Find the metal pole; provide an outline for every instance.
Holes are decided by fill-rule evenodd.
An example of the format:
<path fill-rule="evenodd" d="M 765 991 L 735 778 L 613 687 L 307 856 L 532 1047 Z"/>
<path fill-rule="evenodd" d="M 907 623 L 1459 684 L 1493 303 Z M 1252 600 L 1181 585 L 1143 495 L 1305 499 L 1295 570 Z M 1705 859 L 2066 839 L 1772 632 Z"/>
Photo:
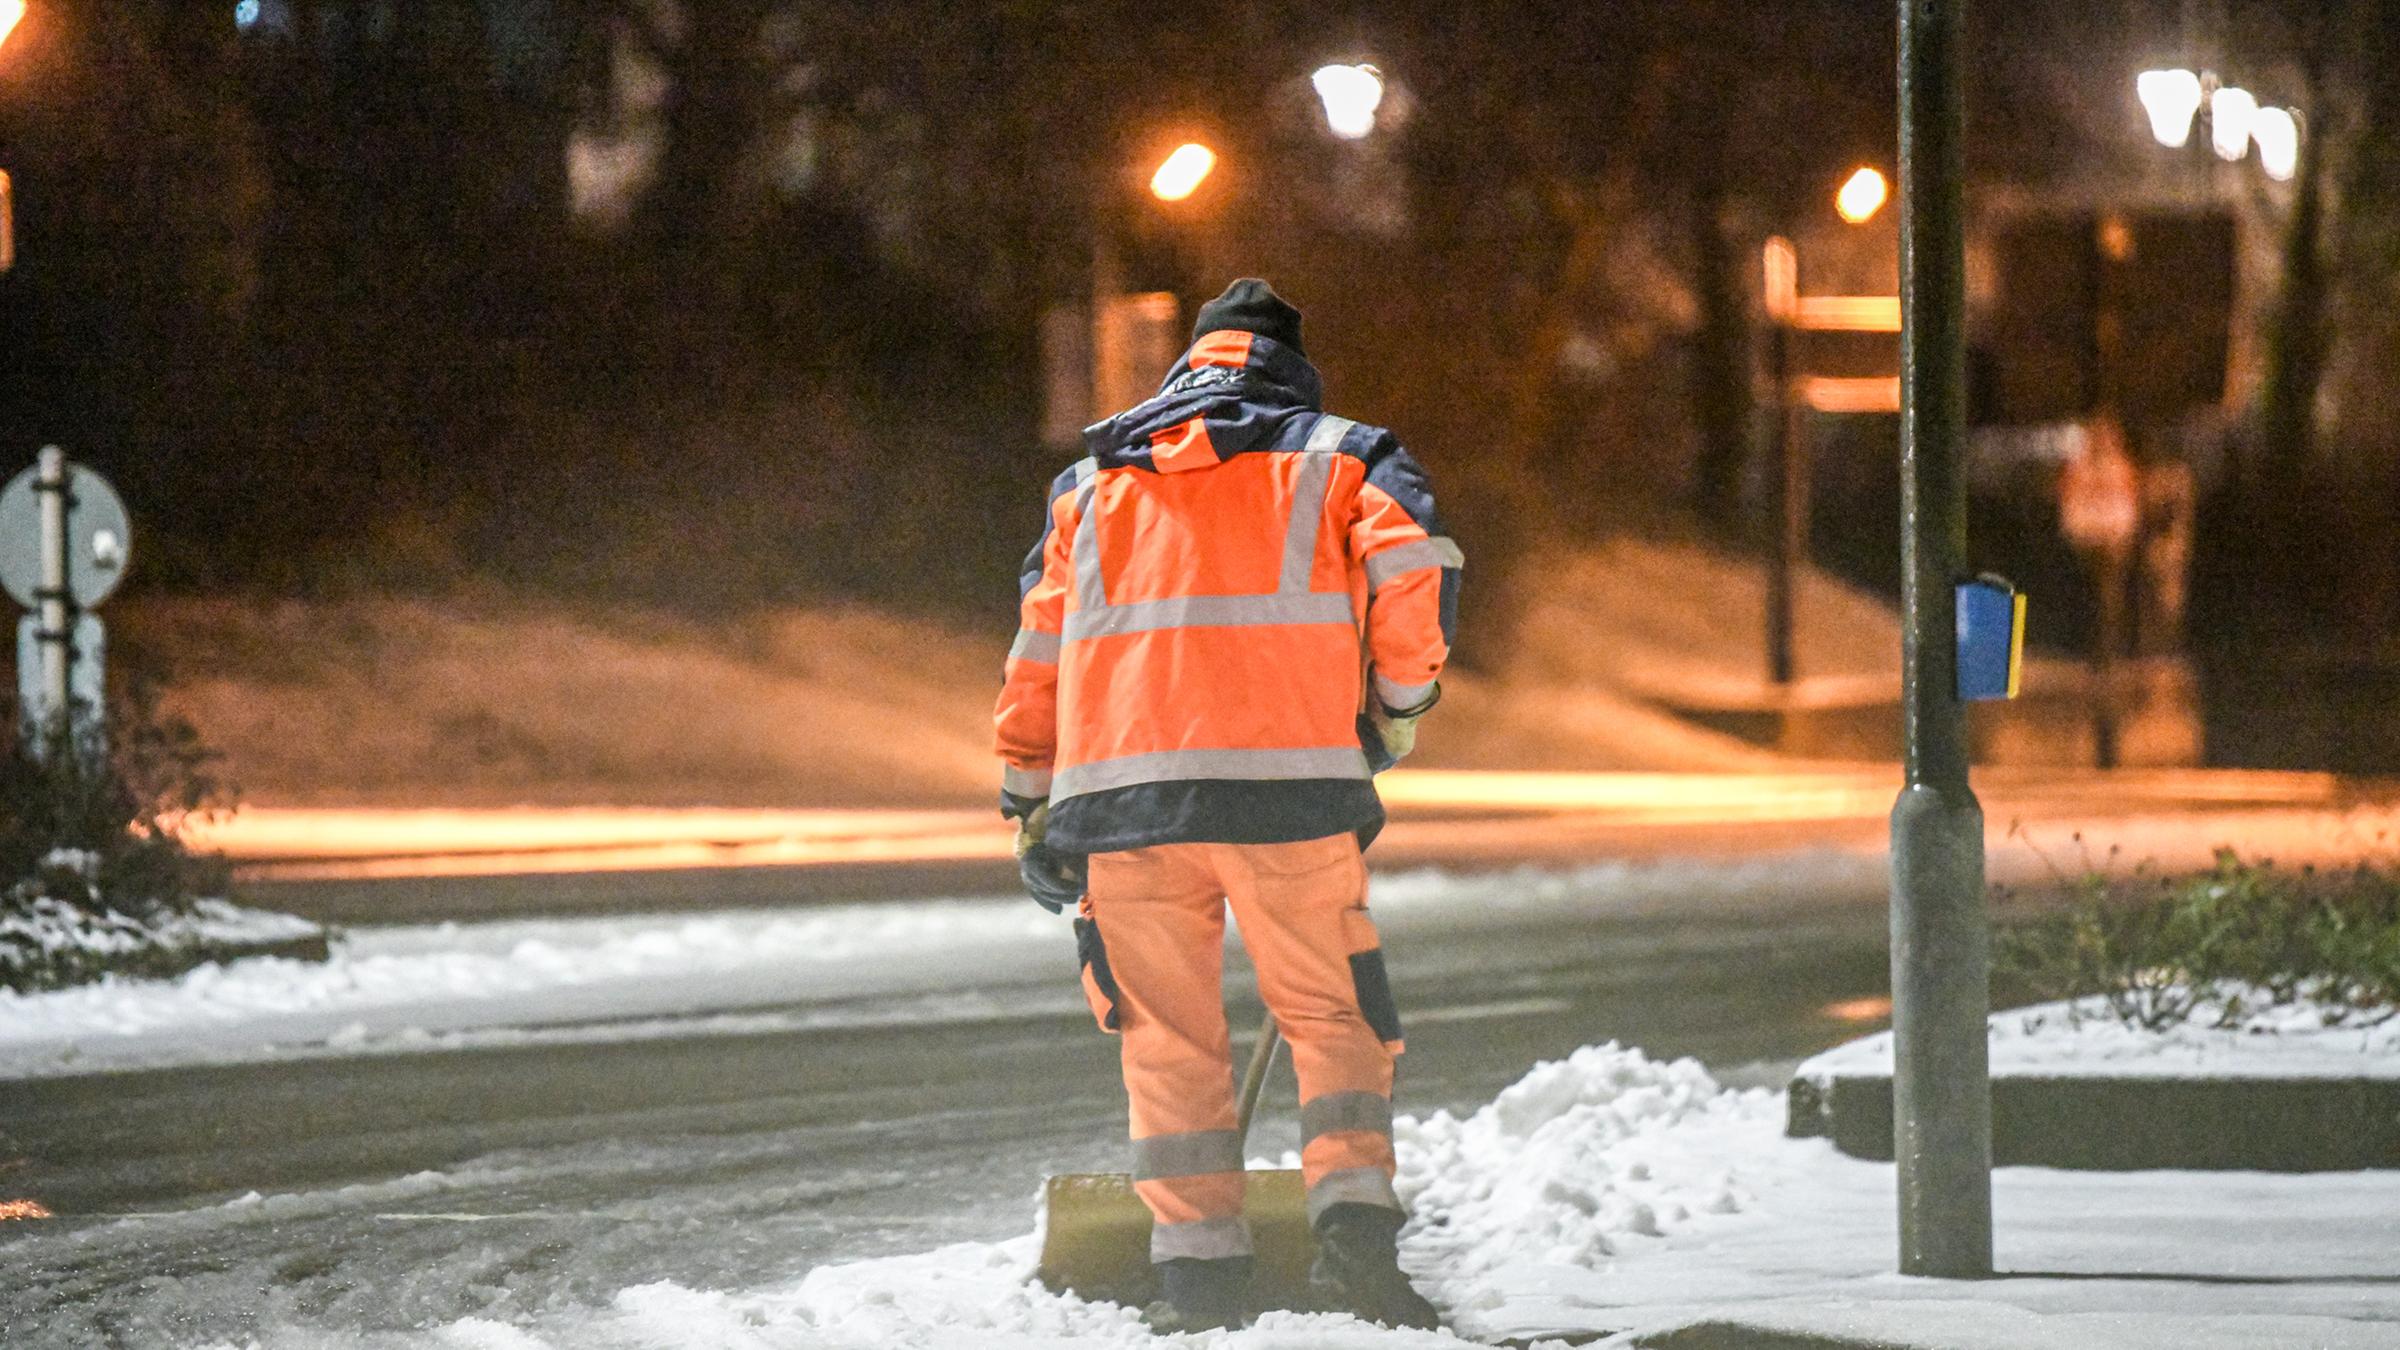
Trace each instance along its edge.
<path fill-rule="evenodd" d="M 1958 696 L 1955 585 L 1965 574 L 1963 185 L 1962 0 L 1899 0 L 1900 266 L 1902 304 L 1903 658 L 1907 782 L 1892 812 L 1892 969 L 1895 1053 L 1894 1106 L 1900 1273 L 1955 1278 L 1987 1276 L 1992 1268 L 1988 1044 L 1988 947 L 1981 810 L 1969 786 L 1965 709 Z"/>
<path fill-rule="evenodd" d="M 62 450 L 50 445 L 38 452 L 36 490 L 39 509 L 40 582 L 37 591 L 43 708 L 33 711 L 34 747 L 45 759 L 52 744 L 65 738 L 73 724 L 70 707 L 74 625 L 68 581 L 68 475 Z"/>
<path fill-rule="evenodd" d="M 2118 767 L 2120 744 L 2117 710 L 2117 660 L 2124 647 L 2126 586 L 2128 581 L 2127 550 L 2116 547 L 2103 547 L 2093 553 L 2099 609 L 2092 665 L 2095 766 L 2106 770 Z"/>
<path fill-rule="evenodd" d="M 1772 535 L 1768 554 L 1766 643 L 1770 681 L 1779 686 L 1787 686 L 1795 676 L 1793 612 L 1797 564 L 1794 532 L 1796 461 L 1796 412 L 1794 408 L 1790 350 L 1793 340 L 1789 323 L 1778 319 L 1769 330 L 1769 353 L 1775 457 L 1768 484 L 1767 523 Z"/>

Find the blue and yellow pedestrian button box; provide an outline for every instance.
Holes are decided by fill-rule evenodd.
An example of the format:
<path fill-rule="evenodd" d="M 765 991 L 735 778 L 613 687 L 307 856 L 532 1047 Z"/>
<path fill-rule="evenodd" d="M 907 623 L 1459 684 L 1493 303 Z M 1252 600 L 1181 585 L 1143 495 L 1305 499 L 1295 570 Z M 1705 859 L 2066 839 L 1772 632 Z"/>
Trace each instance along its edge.
<path fill-rule="evenodd" d="M 1986 574 L 1956 586 L 1957 694 L 1963 701 L 1984 701 L 2016 698 L 2021 680 L 2027 598 L 2008 581 L 1992 574 Z"/>

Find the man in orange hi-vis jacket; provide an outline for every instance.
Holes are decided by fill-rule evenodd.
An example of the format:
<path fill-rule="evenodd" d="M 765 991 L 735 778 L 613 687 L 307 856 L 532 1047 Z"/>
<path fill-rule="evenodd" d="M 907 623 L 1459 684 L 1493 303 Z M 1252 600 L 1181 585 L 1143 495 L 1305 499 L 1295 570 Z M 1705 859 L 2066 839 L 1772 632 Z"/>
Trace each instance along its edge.
<path fill-rule="evenodd" d="M 1246 1320 L 1249 1254 L 1228 1027 L 1220 997 L 1224 911 L 1229 901 L 1299 1075 L 1308 1207 L 1320 1244 L 1311 1287 L 1326 1306 L 1395 1325 L 1433 1326 L 1436 1314 L 1398 1268 L 1395 1238 L 1406 1217 L 1392 1189 L 1391 1087 L 1402 1036 L 1367 903 L 1362 848 L 1384 821 L 1371 776 L 1408 753 L 1450 648 L 1461 556 L 1439 524 L 1423 472 L 1389 432 L 1322 412 L 1320 378 L 1301 350 L 1299 314 L 1260 280 L 1242 279 L 1200 311 L 1194 344 L 1154 398 L 1086 431 L 1089 454 L 1052 483 L 1046 530 L 1024 566 L 1020 623 L 996 716 L 1005 812 L 1020 822 L 1019 853 L 1029 891 L 1054 911 L 1075 904 L 1085 988 L 1104 1027 L 1121 1033 L 1137 1189 L 1152 1212 L 1163 1299 L 1148 1315 L 1162 1330 L 1237 1325 Z"/>

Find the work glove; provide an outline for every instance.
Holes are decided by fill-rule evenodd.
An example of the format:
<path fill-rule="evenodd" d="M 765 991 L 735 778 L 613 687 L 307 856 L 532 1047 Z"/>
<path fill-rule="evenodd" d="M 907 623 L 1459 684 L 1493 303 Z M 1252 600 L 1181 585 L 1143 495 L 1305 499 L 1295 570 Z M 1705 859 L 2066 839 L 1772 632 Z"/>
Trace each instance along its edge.
<path fill-rule="evenodd" d="M 1440 693 L 1438 682 L 1425 699 L 1410 709 L 1397 711 L 1384 706 L 1379 699 L 1371 697 L 1369 709 L 1357 717 L 1358 736 L 1372 772 L 1379 774 L 1393 767 L 1413 751 L 1418 720 L 1438 702 Z"/>
<path fill-rule="evenodd" d="M 1015 848 L 1022 881 L 1031 898 L 1054 915 L 1078 904 L 1086 893 L 1088 872 L 1085 856 L 1058 851 L 1045 842 L 1050 807 L 1046 801 L 1019 819 Z"/>

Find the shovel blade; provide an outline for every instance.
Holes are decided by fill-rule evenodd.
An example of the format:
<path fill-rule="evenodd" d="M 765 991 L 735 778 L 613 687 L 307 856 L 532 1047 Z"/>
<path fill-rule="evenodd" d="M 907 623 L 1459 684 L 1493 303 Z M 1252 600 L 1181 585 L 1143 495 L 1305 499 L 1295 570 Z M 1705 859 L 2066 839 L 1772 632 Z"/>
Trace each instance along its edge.
<path fill-rule="evenodd" d="M 1157 1297 L 1157 1284 L 1149 1253 L 1152 1219 L 1127 1173 L 1059 1175 L 1049 1178 L 1043 1194 L 1044 1242 L 1037 1276 L 1048 1289 L 1091 1299 L 1142 1307 Z M 1267 1309 L 1306 1308 L 1307 1273 L 1315 1255 L 1315 1241 L 1308 1223 L 1302 1173 L 1289 1169 L 1247 1171 L 1246 1209 L 1254 1247 L 1252 1286 L 1254 1299 Z"/>

